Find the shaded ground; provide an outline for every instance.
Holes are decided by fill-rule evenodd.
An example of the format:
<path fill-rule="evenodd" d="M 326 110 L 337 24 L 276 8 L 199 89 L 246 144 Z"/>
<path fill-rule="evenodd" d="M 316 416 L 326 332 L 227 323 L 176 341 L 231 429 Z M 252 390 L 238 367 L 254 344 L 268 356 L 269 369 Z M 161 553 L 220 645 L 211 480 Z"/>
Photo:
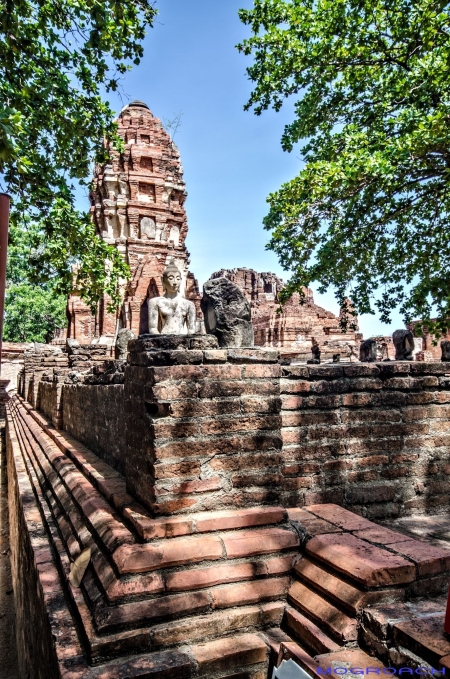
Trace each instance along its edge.
<path fill-rule="evenodd" d="M 15 625 L 14 598 L 12 587 L 9 554 L 9 532 L 8 515 L 6 462 L 3 444 L 5 440 L 2 436 L 2 445 L 0 449 L 0 679 L 19 679 L 17 668 L 17 655 L 15 639 Z"/>
<path fill-rule="evenodd" d="M 394 520 L 384 521 L 381 523 L 389 528 L 411 536 L 411 537 L 425 539 L 435 545 L 443 548 L 450 549 L 450 514 L 439 514 L 423 516 L 410 516 Z"/>

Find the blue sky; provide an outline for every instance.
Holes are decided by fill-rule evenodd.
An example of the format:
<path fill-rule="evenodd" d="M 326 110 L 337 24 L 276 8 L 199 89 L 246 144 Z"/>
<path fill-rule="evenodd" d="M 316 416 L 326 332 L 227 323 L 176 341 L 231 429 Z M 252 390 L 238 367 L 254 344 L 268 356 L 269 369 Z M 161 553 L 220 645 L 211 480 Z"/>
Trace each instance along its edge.
<path fill-rule="evenodd" d="M 293 101 L 288 101 L 279 113 L 268 111 L 259 117 L 242 109 L 252 89 L 246 73 L 250 58 L 240 55 L 234 46 L 248 34 L 248 29 L 240 23 L 237 13 L 239 8 L 252 6 L 252 0 L 158 0 L 159 13 L 155 25 L 145 39 L 143 60 L 123 80 L 124 99 L 114 96 L 109 98 L 116 112 L 131 99 L 143 99 L 158 118 L 169 120 L 182 110 L 182 124 L 175 137 L 181 153 L 188 193 L 186 205 L 189 223 L 188 248 L 191 254 L 191 268 L 201 285 L 218 269 L 244 266 L 261 271 L 272 271 L 286 279 L 289 275 L 281 269 L 274 253 L 264 250 L 269 234 L 262 228 L 262 220 L 267 212 L 266 196 L 295 175 L 301 166 L 298 152 L 286 153 L 282 151 L 280 141 L 284 126 L 293 116 Z M 383 325 L 373 316 L 362 318 L 360 324 L 365 337 L 380 333 L 387 334 L 404 325 L 397 314 L 391 327 Z M 314 294 L 316 302 L 337 314 L 337 306 L 331 291 L 325 295 Z"/>

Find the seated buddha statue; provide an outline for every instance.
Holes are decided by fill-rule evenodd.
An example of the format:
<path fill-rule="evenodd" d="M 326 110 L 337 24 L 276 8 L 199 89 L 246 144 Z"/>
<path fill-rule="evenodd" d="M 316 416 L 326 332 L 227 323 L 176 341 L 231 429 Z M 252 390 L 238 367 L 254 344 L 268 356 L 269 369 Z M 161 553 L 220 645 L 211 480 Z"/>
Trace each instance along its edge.
<path fill-rule="evenodd" d="M 172 335 L 193 334 L 195 333 L 196 312 L 195 305 L 190 301 L 184 298 L 180 291 L 182 280 L 182 274 L 172 259 L 166 266 L 162 276 L 162 282 L 164 290 L 164 296 L 152 298 L 148 300 L 149 321 L 149 334 L 168 334 Z"/>

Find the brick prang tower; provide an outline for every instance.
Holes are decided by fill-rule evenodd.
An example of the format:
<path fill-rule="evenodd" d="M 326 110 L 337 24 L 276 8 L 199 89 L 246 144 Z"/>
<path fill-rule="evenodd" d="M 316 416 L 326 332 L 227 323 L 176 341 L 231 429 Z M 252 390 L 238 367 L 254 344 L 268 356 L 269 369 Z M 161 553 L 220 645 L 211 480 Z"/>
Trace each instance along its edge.
<path fill-rule="evenodd" d="M 186 297 L 196 304 L 199 332 L 201 328 L 202 316 L 199 305 L 200 295 L 197 281 L 188 269 L 189 255 L 185 245 L 188 228 L 184 205 L 187 195 L 179 151 L 159 119 L 154 117 L 147 105 L 140 101 L 134 101 L 123 109 L 118 118 L 118 132 L 124 141 L 124 152 L 120 154 L 109 146 L 110 162 L 95 169 L 91 198 L 91 214 L 99 235 L 108 243 L 116 247 L 131 268 L 131 280 L 125 285 L 122 307 L 117 314 L 107 312 L 108 298 L 100 302 L 97 314 L 93 315 L 77 294 L 70 295 L 68 302 L 68 336 L 85 345 L 100 337 L 112 344 L 119 328 L 129 328 L 137 335 L 148 331 L 147 299 L 164 294 L 160 278 L 168 260 L 173 259 L 183 276 L 183 290 Z"/>

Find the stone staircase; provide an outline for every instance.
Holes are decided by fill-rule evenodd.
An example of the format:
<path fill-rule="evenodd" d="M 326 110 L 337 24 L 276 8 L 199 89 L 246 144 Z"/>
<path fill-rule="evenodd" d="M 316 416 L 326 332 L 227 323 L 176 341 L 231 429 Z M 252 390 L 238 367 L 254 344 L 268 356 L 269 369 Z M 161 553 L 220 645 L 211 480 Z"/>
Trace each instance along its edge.
<path fill-rule="evenodd" d="M 24 518 L 30 549 L 16 541 L 13 558 L 17 570 L 38 579 L 29 583 L 30 600 L 38 587 L 42 611 L 30 610 L 30 619 L 35 629 L 43 617 L 48 620 L 60 675 L 43 674 L 41 679 L 121 679 L 135 677 L 158 679 L 206 677 L 210 679 L 266 679 L 282 660 L 292 658 L 313 678 L 323 676 L 319 671 L 335 666 L 382 667 L 450 667 L 450 644 L 442 632 L 445 593 L 450 579 L 450 551 L 378 525 L 333 504 L 313 505 L 305 508 L 261 507 L 204 512 L 154 518 L 127 493 L 124 478 L 71 436 L 55 428 L 21 398 L 13 397 L 8 404 L 8 449 L 13 511 Z M 68 582 L 70 564 L 87 545 L 93 556 L 79 589 Z"/>
<path fill-rule="evenodd" d="M 450 642 L 444 637 L 443 628 L 446 596 L 438 596 L 449 586 L 449 553 L 402 534 L 377 525 L 336 506 L 322 505 L 288 511 L 290 519 L 306 530 L 304 553 L 293 569 L 293 580 L 287 594 L 287 605 L 279 631 L 266 632 L 272 651 L 272 661 L 275 665 L 292 657 L 311 677 L 323 676 L 317 671 L 338 664 L 382 668 L 386 666 L 437 669 L 450 665 Z M 424 593 L 427 587 L 433 598 L 417 598 L 416 592 Z M 310 516 L 316 512 L 318 521 L 314 526 Z M 326 521 L 333 522 L 335 529 L 329 532 Z M 336 527 L 343 532 L 336 536 Z"/>

